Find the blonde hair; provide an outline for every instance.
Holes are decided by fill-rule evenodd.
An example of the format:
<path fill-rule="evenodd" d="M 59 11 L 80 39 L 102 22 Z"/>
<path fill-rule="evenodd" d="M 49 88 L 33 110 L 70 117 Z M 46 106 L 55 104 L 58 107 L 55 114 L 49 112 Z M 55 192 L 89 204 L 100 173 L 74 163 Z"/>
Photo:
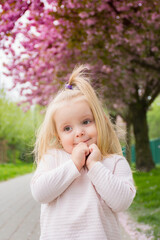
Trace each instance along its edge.
<path fill-rule="evenodd" d="M 83 96 L 87 101 L 90 107 L 93 114 L 97 130 L 98 135 L 97 144 L 103 156 L 107 156 L 107 155 L 116 153 L 122 155 L 121 146 L 115 131 L 114 127 L 109 118 L 105 113 L 101 104 L 95 92 L 89 82 L 89 78 L 86 74 L 87 66 L 83 65 L 75 67 L 72 73 L 68 82 L 68 84 L 72 86 L 72 89 L 68 89 L 64 88 L 60 91 L 50 103 L 47 109 L 45 117 L 43 122 L 38 132 L 34 150 L 36 159 L 35 159 L 38 164 L 42 157 L 50 148 L 62 148 L 59 142 L 55 124 L 54 119 L 54 115 L 56 111 L 64 102 L 73 98 Z"/>

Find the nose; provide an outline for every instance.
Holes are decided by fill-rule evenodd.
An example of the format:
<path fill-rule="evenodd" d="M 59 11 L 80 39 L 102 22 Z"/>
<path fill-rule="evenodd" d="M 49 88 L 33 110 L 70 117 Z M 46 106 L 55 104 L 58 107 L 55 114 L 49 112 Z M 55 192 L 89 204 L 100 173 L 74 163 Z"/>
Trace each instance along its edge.
<path fill-rule="evenodd" d="M 82 137 L 84 135 L 84 131 L 83 128 L 79 127 L 77 127 L 76 130 L 76 137 Z"/>

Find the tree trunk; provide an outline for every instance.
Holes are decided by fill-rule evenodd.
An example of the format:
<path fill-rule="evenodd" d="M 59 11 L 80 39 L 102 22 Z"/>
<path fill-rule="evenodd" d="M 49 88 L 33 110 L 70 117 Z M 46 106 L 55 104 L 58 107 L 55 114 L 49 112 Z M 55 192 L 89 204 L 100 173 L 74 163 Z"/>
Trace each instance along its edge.
<path fill-rule="evenodd" d="M 126 121 L 126 144 L 127 142 L 126 149 L 126 158 L 129 164 L 131 164 L 131 122 L 130 121 Z"/>
<path fill-rule="evenodd" d="M 150 171 L 153 167 L 154 169 L 155 165 L 153 161 L 150 147 L 149 140 L 148 131 L 147 118 L 146 116 L 147 112 L 143 104 L 133 104 L 135 105 L 130 108 L 132 115 L 132 119 L 134 134 L 135 138 L 135 142 L 136 160 L 136 168 L 141 171 Z"/>
<path fill-rule="evenodd" d="M 1 138 L 0 143 L 0 163 L 7 163 L 8 159 L 7 154 L 7 146 L 8 148 L 7 144 L 7 140 L 3 139 L 3 141 Z"/>

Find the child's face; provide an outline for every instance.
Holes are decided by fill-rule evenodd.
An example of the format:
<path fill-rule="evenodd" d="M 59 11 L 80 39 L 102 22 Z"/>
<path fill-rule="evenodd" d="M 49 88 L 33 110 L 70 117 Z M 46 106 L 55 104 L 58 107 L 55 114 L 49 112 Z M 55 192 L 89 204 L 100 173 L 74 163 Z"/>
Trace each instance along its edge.
<path fill-rule="evenodd" d="M 93 143 L 97 144 L 97 131 L 93 115 L 87 101 L 81 98 L 77 98 L 66 101 L 63 106 L 58 109 L 55 114 L 55 120 L 57 132 L 60 139 L 61 144 L 66 152 L 70 153 L 71 154 L 73 149 L 77 144 L 81 142 L 85 142 L 88 146 L 92 144 Z"/>

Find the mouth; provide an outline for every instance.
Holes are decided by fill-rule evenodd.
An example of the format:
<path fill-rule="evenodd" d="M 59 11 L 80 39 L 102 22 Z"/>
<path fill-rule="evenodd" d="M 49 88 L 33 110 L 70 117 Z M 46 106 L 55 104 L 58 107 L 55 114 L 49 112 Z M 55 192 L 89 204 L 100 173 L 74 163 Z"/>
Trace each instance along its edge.
<path fill-rule="evenodd" d="M 74 145 L 77 145 L 82 142 L 87 144 L 91 139 L 90 137 L 89 139 L 81 141 L 77 143 L 74 143 Z"/>
<path fill-rule="evenodd" d="M 89 140 L 84 141 L 84 143 L 88 143 L 91 139 L 87 139 Z"/>

